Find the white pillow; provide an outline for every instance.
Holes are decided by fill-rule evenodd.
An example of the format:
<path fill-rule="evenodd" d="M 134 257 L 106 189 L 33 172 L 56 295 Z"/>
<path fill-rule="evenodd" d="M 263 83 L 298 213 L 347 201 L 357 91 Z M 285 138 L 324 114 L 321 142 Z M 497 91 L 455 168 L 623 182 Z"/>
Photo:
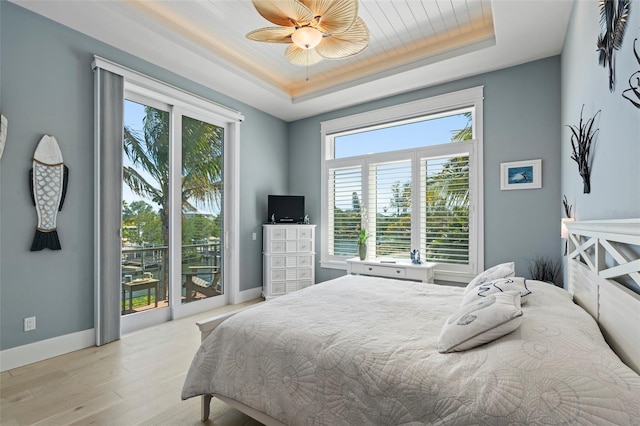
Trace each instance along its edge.
<path fill-rule="evenodd" d="M 480 285 L 493 280 L 501 278 L 511 277 L 515 276 L 515 266 L 514 262 L 509 262 L 496 265 L 493 267 L 477 275 L 474 279 L 469 282 L 464 291 L 465 295 L 469 292 L 474 288 Z"/>
<path fill-rule="evenodd" d="M 471 291 L 465 294 L 464 293 L 462 304 L 463 306 L 477 299 L 486 297 L 492 294 L 510 291 L 516 291 L 520 293 L 521 297 L 521 305 L 527 301 L 526 296 L 530 295 L 533 292 L 528 288 L 526 279 L 521 277 L 515 277 L 511 278 L 504 278 L 496 279 L 476 287 Z"/>
<path fill-rule="evenodd" d="M 520 326 L 522 313 L 520 306 L 520 293 L 516 291 L 509 291 L 489 295 L 462 307 L 458 312 L 449 318 L 441 330 L 438 346 L 439 353 L 447 353 L 467 350 L 492 341 L 512 332 Z"/>

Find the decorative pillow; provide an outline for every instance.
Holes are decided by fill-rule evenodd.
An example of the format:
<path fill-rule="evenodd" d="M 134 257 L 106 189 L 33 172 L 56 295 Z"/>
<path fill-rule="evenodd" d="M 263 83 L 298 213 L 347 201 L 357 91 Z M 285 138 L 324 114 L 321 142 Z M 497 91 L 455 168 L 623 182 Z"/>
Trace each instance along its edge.
<path fill-rule="evenodd" d="M 463 306 L 479 298 L 487 297 L 492 294 L 510 291 L 516 291 L 520 293 L 521 297 L 521 304 L 525 303 L 527 299 L 525 297 L 531 294 L 532 292 L 527 286 L 527 282 L 525 278 L 519 277 L 515 277 L 511 278 L 504 278 L 496 279 L 476 287 L 471 291 L 467 293 L 463 296 L 462 306 Z"/>
<path fill-rule="evenodd" d="M 444 353 L 467 350 L 495 340 L 517 329 L 520 325 L 523 313 L 520 307 L 520 293 L 516 291 L 509 291 L 489 295 L 462 307 L 459 311 L 448 319 L 440 333 L 438 351 Z"/>
<path fill-rule="evenodd" d="M 465 295 L 471 291 L 471 290 L 480 285 L 493 280 L 501 278 L 511 277 L 515 276 L 515 266 L 514 262 L 509 262 L 496 265 L 493 267 L 479 274 L 471 281 L 469 283 L 465 289 Z"/>

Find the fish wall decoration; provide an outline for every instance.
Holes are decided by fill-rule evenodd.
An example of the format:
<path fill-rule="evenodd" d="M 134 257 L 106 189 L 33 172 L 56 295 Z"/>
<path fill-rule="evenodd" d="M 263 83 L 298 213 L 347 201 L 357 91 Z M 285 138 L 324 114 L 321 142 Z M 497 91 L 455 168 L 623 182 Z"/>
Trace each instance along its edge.
<path fill-rule="evenodd" d="M 62 154 L 55 137 L 46 135 L 40 140 L 33 156 L 33 166 L 29 173 L 31 195 L 32 201 L 36 209 L 38 221 L 34 237 L 30 251 L 37 251 L 47 248 L 60 251 L 61 247 L 56 227 L 57 212 L 61 210 L 65 199 L 68 181 L 68 168 L 64 165 Z"/>

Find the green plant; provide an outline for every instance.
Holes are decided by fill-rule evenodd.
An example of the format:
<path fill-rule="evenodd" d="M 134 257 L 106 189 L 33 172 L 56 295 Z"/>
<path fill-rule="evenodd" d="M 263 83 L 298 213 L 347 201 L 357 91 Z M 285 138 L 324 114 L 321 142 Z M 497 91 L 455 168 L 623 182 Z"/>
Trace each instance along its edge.
<path fill-rule="evenodd" d="M 365 228 L 363 227 L 361 227 L 358 233 L 358 244 L 366 244 L 366 242 L 371 235 L 367 233 Z"/>
<path fill-rule="evenodd" d="M 555 260 L 542 256 L 537 256 L 532 259 L 529 264 L 529 272 L 532 280 L 542 281 L 552 283 L 557 286 L 561 286 L 559 280 L 562 267 L 561 261 L 557 259 Z"/>

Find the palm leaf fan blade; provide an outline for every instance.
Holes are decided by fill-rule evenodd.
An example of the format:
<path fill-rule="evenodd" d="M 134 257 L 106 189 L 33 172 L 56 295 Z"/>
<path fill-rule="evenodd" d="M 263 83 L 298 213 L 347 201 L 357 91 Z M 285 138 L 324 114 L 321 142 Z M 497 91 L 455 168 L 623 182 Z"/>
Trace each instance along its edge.
<path fill-rule="evenodd" d="M 318 54 L 327 59 L 338 59 L 343 58 L 357 54 L 367 47 L 369 38 L 369 33 L 367 27 L 361 19 L 357 18 L 355 23 L 347 32 L 324 39 L 321 44 L 316 47 Z"/>
<path fill-rule="evenodd" d="M 298 0 L 252 0 L 253 5 L 260 15 L 272 23 L 280 26 L 291 27 L 296 25 L 290 20 L 306 22 L 311 21 L 315 16 L 309 8 Z"/>
<path fill-rule="evenodd" d="M 293 64 L 297 65 L 306 66 L 315 64 L 323 60 L 322 56 L 318 54 L 317 49 L 302 49 L 294 44 L 290 44 L 285 51 L 285 56 L 287 60 Z"/>
<path fill-rule="evenodd" d="M 305 0 L 303 1 L 315 15 L 320 17 L 317 29 L 324 33 L 334 35 L 344 33 L 351 27 L 358 16 L 358 2 L 355 0 Z"/>
<path fill-rule="evenodd" d="M 282 43 L 291 43 L 291 34 L 296 30 L 292 27 L 287 27 L 283 28 L 277 27 L 270 27 L 253 30 L 246 35 L 247 38 L 252 40 L 261 42 Z"/>

